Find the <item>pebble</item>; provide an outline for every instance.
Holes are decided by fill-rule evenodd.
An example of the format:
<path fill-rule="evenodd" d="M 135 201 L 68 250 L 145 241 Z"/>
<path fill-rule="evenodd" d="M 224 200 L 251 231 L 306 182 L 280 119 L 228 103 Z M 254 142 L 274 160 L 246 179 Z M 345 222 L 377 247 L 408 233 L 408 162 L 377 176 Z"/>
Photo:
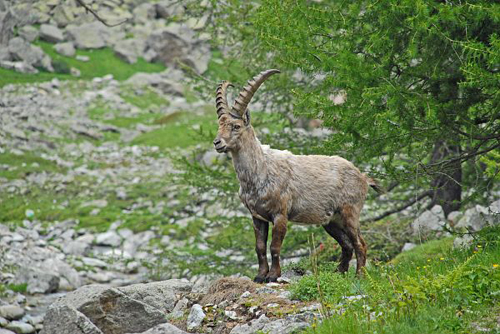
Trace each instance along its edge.
<path fill-rule="evenodd" d="M 6 328 L 13 331 L 18 334 L 28 334 L 33 333 L 35 332 L 35 328 L 31 325 L 20 321 L 13 321 L 7 325 Z"/>

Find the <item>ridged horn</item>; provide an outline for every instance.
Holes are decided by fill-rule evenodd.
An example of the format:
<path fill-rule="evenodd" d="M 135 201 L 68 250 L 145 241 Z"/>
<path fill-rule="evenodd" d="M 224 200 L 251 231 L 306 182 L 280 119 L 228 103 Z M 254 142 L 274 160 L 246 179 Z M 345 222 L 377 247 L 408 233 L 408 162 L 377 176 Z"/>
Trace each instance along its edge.
<path fill-rule="evenodd" d="M 231 114 L 235 114 L 243 117 L 248 105 L 250 102 L 254 94 L 258 89 L 262 83 L 272 75 L 281 72 L 276 69 L 271 69 L 269 70 L 263 71 L 247 82 L 247 84 L 241 91 L 239 95 L 236 99 L 233 105 L 231 110 Z"/>
<path fill-rule="evenodd" d="M 230 112 L 227 100 L 227 88 L 234 85 L 227 81 L 222 81 L 222 83 L 217 86 L 216 93 L 216 109 L 218 117 L 219 118 L 224 114 Z"/>

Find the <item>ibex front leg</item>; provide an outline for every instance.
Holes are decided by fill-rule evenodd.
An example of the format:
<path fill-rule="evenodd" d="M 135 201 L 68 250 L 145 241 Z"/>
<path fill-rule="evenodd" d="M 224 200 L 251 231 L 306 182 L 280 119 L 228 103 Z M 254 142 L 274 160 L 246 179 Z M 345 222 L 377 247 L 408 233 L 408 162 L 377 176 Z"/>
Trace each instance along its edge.
<path fill-rule="evenodd" d="M 272 239 L 270 247 L 272 259 L 272 263 L 271 268 L 266 278 L 266 282 L 273 282 L 277 281 L 277 278 L 281 276 L 280 259 L 280 255 L 282 243 L 287 231 L 287 217 L 283 215 L 277 215 L 274 220 L 274 225 L 272 231 Z"/>
<path fill-rule="evenodd" d="M 257 276 L 253 279 L 257 283 L 261 283 L 265 282 L 269 269 L 267 258 L 267 247 L 268 233 L 269 223 L 260 219 L 253 217 L 253 222 L 256 241 L 256 251 L 258 259 L 259 266 L 259 270 Z"/>

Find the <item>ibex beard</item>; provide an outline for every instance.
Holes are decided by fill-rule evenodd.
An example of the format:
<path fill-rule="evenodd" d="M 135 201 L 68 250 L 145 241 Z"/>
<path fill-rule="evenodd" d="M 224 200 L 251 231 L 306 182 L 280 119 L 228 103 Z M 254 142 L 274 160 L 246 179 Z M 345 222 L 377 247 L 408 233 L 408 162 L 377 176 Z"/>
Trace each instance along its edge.
<path fill-rule="evenodd" d="M 281 274 L 280 261 L 280 251 L 287 229 L 288 221 L 304 224 L 313 224 L 320 225 L 340 244 L 342 251 L 338 271 L 347 272 L 354 251 L 357 261 L 356 274 L 360 275 L 366 263 L 367 246 L 360 233 L 359 217 L 369 186 L 380 192 L 380 188 L 375 181 L 359 171 L 352 163 L 338 156 L 308 155 L 295 155 L 287 151 L 276 150 L 260 144 L 250 123 L 250 116 L 247 106 L 260 85 L 268 78 L 279 71 L 272 69 L 260 73 L 248 82 L 230 109 L 227 100 L 227 88 L 232 85 L 225 80 L 218 86 L 216 92 L 216 106 L 219 127 L 217 136 L 213 142 L 218 153 L 227 152 L 231 154 L 235 170 L 240 183 L 239 197 L 250 212 L 253 220 L 259 269 L 254 281 L 259 283 L 276 281 Z M 272 262 L 270 269 L 267 260 L 267 247 L 269 223 L 273 223 L 270 249 Z"/>

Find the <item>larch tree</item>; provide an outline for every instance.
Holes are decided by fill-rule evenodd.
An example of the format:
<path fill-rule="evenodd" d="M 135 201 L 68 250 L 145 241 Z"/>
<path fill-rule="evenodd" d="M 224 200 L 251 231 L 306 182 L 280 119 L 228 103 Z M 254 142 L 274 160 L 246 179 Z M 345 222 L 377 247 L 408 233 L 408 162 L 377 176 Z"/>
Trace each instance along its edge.
<path fill-rule="evenodd" d="M 210 19 L 213 35 L 221 45 L 229 45 L 232 57 L 246 66 L 251 74 L 269 68 L 279 68 L 285 72 L 272 88 L 290 95 L 295 115 L 323 119 L 323 125 L 334 131 L 323 147 L 327 154 L 340 154 L 357 162 L 376 161 L 379 173 L 392 180 L 390 188 L 398 184 L 412 184 L 418 177 L 421 190 L 402 205 L 379 218 L 425 198 L 431 198 L 429 206 L 440 204 L 446 214 L 461 207 L 463 187 L 473 185 L 472 171 L 481 179 L 498 180 L 500 153 L 500 3 L 493 1 L 430 1 L 425 0 L 369 1 L 346 0 L 342 1 L 264 0 L 257 2 L 232 0 L 227 2 L 212 1 Z"/>

